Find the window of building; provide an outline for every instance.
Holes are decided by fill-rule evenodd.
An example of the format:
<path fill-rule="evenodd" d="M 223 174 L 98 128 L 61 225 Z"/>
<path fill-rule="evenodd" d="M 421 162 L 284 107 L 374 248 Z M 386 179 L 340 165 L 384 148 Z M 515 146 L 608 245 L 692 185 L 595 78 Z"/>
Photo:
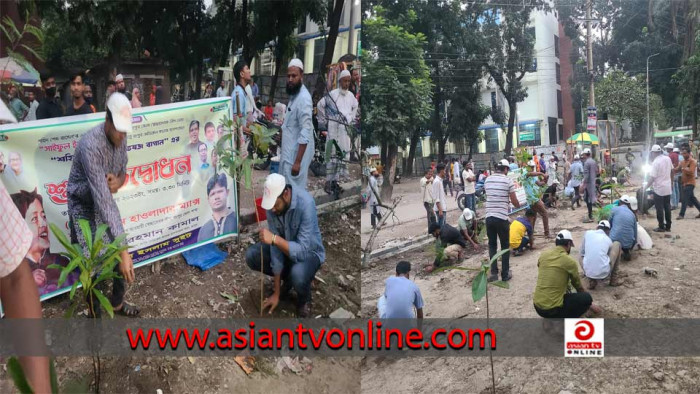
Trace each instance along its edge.
<path fill-rule="evenodd" d="M 560 64 L 558 63 L 556 63 L 556 83 L 560 85 L 561 85 L 561 75 Z"/>
<path fill-rule="evenodd" d="M 559 58 L 559 37 L 555 35 L 554 38 L 554 43 L 555 57 Z"/>
<path fill-rule="evenodd" d="M 321 64 L 325 49 L 325 42 L 326 44 L 325 38 L 320 38 L 315 40 L 314 44 L 314 48 L 313 71 L 318 72 Z"/>
<path fill-rule="evenodd" d="M 559 141 L 563 141 L 564 139 L 564 132 L 563 125 L 559 124 L 558 127 Z"/>
<path fill-rule="evenodd" d="M 526 70 L 529 72 L 536 72 L 537 70 L 537 57 L 533 56 L 532 61 L 532 65 L 531 63 L 530 69 Z"/>
<path fill-rule="evenodd" d="M 561 90 L 557 90 L 557 108 L 558 118 L 563 118 L 562 98 L 562 95 Z"/>
<path fill-rule="evenodd" d="M 260 56 L 260 60 L 259 71 L 261 75 L 273 75 L 275 68 L 275 61 L 273 52 L 269 49 L 265 49 Z"/>
<path fill-rule="evenodd" d="M 500 151 L 499 146 L 499 128 L 493 128 L 491 129 L 485 130 L 486 142 L 486 153 L 492 153 Z"/>
<path fill-rule="evenodd" d="M 519 127 L 519 146 L 537 146 L 541 145 L 540 122 L 521 123 Z"/>

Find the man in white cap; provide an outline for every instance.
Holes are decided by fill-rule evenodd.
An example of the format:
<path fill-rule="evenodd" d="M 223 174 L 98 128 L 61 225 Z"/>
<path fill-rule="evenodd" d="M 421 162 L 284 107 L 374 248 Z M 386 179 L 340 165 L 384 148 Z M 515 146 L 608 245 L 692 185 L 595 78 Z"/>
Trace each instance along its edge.
<path fill-rule="evenodd" d="M 573 163 L 571 164 L 569 174 L 567 180 L 572 188 L 574 189 L 574 193 L 571 200 L 571 209 L 575 211 L 575 205 L 580 206 L 580 186 L 583 179 L 583 165 L 580 160 L 580 156 L 576 154 L 573 159 Z"/>
<path fill-rule="evenodd" d="M 657 216 L 658 226 L 654 231 L 659 232 L 670 231 L 672 222 L 671 215 L 671 204 L 673 165 L 670 158 L 662 154 L 662 148 L 658 145 L 653 145 L 651 150 L 650 157 L 652 161 L 649 184 L 651 184 L 654 192 L 654 203 Z"/>
<path fill-rule="evenodd" d="M 282 126 L 282 148 L 279 172 L 286 178 L 287 182 L 299 188 L 306 189 L 306 183 L 309 173 L 309 166 L 314 154 L 314 128 L 312 120 L 313 106 L 309 92 L 303 84 L 304 70 L 304 64 L 298 59 L 292 59 L 287 68 L 287 93 L 289 97 L 289 102 Z"/>
<path fill-rule="evenodd" d="M 350 134 L 353 134 L 353 126 L 358 107 L 358 103 L 354 95 L 348 91 L 351 81 L 351 76 L 349 70 L 343 70 L 339 77 L 339 86 L 323 97 L 317 104 L 317 109 L 324 114 L 328 122 L 328 137 L 326 145 L 326 156 L 331 158 L 326 164 L 326 178 L 327 182 L 349 180 L 349 175 L 347 167 L 347 162 L 351 148 L 351 141 Z M 338 152 L 333 141 L 337 142 L 337 147 L 343 152 Z"/>
<path fill-rule="evenodd" d="M 124 78 L 122 74 L 118 74 L 115 79 L 116 85 L 116 91 L 124 95 L 128 98 L 130 102 L 132 98 L 131 93 L 126 90 L 125 82 Z"/>
<path fill-rule="evenodd" d="M 611 210 L 610 219 L 610 231 L 609 235 L 612 241 L 620 242 L 624 260 L 628 262 L 631 258 L 631 253 L 637 241 L 637 218 L 631 206 L 631 198 L 627 195 L 623 195 L 619 200 L 619 205 Z"/>
<path fill-rule="evenodd" d="M 487 178 L 484 183 L 484 187 L 486 195 L 486 201 L 485 205 L 486 211 L 486 227 L 488 239 L 489 251 L 489 257 L 492 258 L 497 252 L 497 244 L 500 239 L 501 250 L 509 249 L 510 243 L 510 227 L 509 216 L 511 203 L 516 208 L 521 207 L 515 192 L 515 186 L 513 180 L 506 176 L 509 170 L 509 160 L 503 159 L 498 164 L 493 174 Z M 501 277 L 503 281 L 507 281 L 511 279 L 512 275 L 509 269 L 509 257 L 510 252 L 506 252 L 502 257 L 502 270 Z M 487 280 L 494 281 L 498 279 L 498 267 L 496 261 L 490 267 L 491 274 Z"/>
<path fill-rule="evenodd" d="M 86 237 L 79 225 L 79 220 L 84 219 L 89 222 L 93 239 L 98 226 L 102 224 L 108 225 L 108 230 L 103 237 L 104 243 L 110 243 L 124 233 L 121 216 L 113 196 L 125 182 L 127 159 L 127 135 L 132 129 L 132 110 L 129 100 L 121 93 L 113 93 L 107 102 L 105 122 L 99 124 L 83 135 L 77 145 L 69 176 L 67 189 L 69 224 L 71 235 L 71 242 L 80 244 L 84 251 L 87 251 Z M 121 274 L 121 278 L 114 278 L 112 293 L 110 300 L 115 312 L 127 316 L 136 316 L 140 312 L 138 308 L 125 302 L 124 297 L 126 289 L 125 282 L 134 282 L 134 269 L 131 255 L 125 250 L 121 254 L 121 261 L 114 269 Z"/>
<path fill-rule="evenodd" d="M 290 61 L 288 66 L 286 92 L 290 97 L 282 128 L 281 157 L 279 171 L 286 179 L 288 183 L 298 188 L 306 189 L 309 167 L 314 154 L 314 128 L 312 120 L 313 105 L 310 93 L 303 84 L 303 64 L 300 60 L 295 58 Z"/>
<path fill-rule="evenodd" d="M 260 272 L 262 263 L 262 271 L 266 274 L 274 277 L 274 293 L 264 300 L 263 310 L 269 306 L 271 314 L 278 305 L 280 296 L 285 296 L 293 286 L 297 294 L 297 316 L 301 318 L 309 317 L 311 308 L 311 283 L 317 271 L 325 260 L 325 251 L 318 225 L 316 208 L 314 199 L 305 189 L 296 187 L 286 182 L 285 178 L 279 174 L 270 174 L 265 181 L 261 207 L 267 210 L 268 229 L 260 229 L 259 234 L 259 242 L 249 247 L 246 253 L 246 261 L 251 270 Z"/>
<path fill-rule="evenodd" d="M 615 274 L 620 260 L 621 246 L 620 242 L 611 240 L 609 236 L 611 224 L 606 220 L 601 220 L 598 225 L 596 230 L 588 230 L 584 235 L 581 246 L 579 261 L 585 276 L 588 280 L 588 289 L 593 290 L 597 285 L 599 280 L 608 280 L 611 286 L 619 285 L 615 281 Z"/>
<path fill-rule="evenodd" d="M 593 313 L 601 313 L 601 309 L 593 304 L 591 295 L 584 291 L 579 274 L 577 262 L 570 256 L 570 252 L 574 245 L 573 238 L 569 230 L 562 230 L 555 236 L 555 247 L 542 252 L 538 260 L 538 274 L 536 288 L 533 297 L 533 301 L 536 312 L 543 318 L 579 318 L 590 309 Z M 576 293 L 568 293 L 569 283 L 575 288 Z"/>
<path fill-rule="evenodd" d="M 593 159 L 591 151 L 589 148 L 585 148 L 583 152 L 584 163 L 583 168 L 584 169 L 583 178 L 581 185 L 581 188 L 584 192 L 584 200 L 587 206 L 588 214 L 587 218 L 584 219 L 584 223 L 589 223 L 593 222 L 592 212 L 593 206 L 597 201 L 597 189 L 596 180 L 599 174 L 597 162 Z"/>
<path fill-rule="evenodd" d="M 371 224 L 374 229 L 377 225 L 377 220 L 381 220 L 381 213 L 379 205 L 379 192 L 377 178 L 379 176 L 378 172 L 376 168 L 372 167 L 370 170 L 370 175 L 368 183 L 367 193 L 368 197 L 368 204 L 371 211 Z"/>
<path fill-rule="evenodd" d="M 465 208 L 460 216 L 458 220 L 458 229 L 466 241 L 467 240 L 476 251 L 479 248 L 478 231 L 478 224 L 476 219 L 475 214 L 470 208 Z"/>

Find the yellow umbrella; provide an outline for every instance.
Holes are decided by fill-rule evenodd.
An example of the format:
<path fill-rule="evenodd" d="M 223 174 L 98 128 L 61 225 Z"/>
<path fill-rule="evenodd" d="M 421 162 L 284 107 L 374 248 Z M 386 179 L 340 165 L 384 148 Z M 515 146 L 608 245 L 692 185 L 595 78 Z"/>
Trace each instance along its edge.
<path fill-rule="evenodd" d="M 583 143 L 589 143 L 593 145 L 599 145 L 599 141 L 598 137 L 592 134 L 585 132 L 581 133 L 579 133 L 575 134 L 566 141 L 566 142 L 571 144 L 580 142 Z"/>

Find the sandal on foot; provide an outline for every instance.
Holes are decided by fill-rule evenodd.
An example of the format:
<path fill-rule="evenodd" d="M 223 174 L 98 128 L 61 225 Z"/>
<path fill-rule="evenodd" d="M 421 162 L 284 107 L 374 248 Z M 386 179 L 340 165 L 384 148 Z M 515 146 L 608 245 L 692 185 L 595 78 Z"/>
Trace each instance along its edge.
<path fill-rule="evenodd" d="M 123 301 L 122 306 L 119 310 L 114 310 L 114 314 L 120 315 L 128 317 L 135 317 L 139 315 L 140 311 L 140 310 L 137 306 L 129 304 Z"/>

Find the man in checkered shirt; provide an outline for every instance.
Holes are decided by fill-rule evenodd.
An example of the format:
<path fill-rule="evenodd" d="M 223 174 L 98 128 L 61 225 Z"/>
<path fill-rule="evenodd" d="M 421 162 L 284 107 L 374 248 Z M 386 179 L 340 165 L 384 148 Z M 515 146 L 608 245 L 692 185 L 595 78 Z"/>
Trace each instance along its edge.
<path fill-rule="evenodd" d="M 0 231 L 3 235 L 0 239 L 0 300 L 5 313 L 5 317 L 11 319 L 41 319 L 42 313 L 37 286 L 33 278 L 29 263 L 25 257 L 31 245 L 33 237 L 32 233 L 23 217 L 19 213 L 3 183 L 0 180 Z M 20 357 L 20 362 L 31 386 L 38 393 L 46 393 L 50 392 L 48 357 Z M 27 332 L 24 338 L 30 341 L 43 341 L 43 331 L 37 328 L 37 332 Z"/>

